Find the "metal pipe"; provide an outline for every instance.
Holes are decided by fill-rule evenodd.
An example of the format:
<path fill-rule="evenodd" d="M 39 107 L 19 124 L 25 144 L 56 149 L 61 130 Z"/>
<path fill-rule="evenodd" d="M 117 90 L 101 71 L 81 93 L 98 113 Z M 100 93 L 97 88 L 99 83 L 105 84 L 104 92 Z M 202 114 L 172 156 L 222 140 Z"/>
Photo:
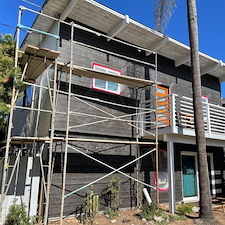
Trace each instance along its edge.
<path fill-rule="evenodd" d="M 159 168 L 159 157 L 158 140 L 158 118 L 157 116 L 158 110 L 157 87 L 158 65 L 158 55 L 156 51 L 155 56 L 155 82 L 154 80 L 155 86 L 155 114 L 156 126 L 155 130 L 156 146 L 156 155 L 155 159 L 156 163 L 156 180 L 157 186 L 156 190 L 157 200 L 157 206 L 159 209 L 159 201 L 160 203 L 159 196 L 159 186 L 158 188 L 159 180 L 158 176 L 159 174 L 158 170 Z"/>
<path fill-rule="evenodd" d="M 71 93 L 71 96 L 73 96 L 86 99 L 93 100 L 97 102 L 100 102 L 105 103 L 111 105 L 119 106 L 125 108 L 134 109 L 138 109 L 147 110 L 149 112 L 150 109 L 153 112 L 156 110 L 154 109 L 147 108 L 149 109 L 143 108 L 138 108 L 134 106 L 134 107 L 132 106 L 124 105 L 112 102 L 106 101 L 96 98 L 85 96 L 77 94 Z M 24 82 L 24 84 L 25 84 L 36 87 L 40 88 L 41 86 L 37 84 L 35 84 L 28 82 Z M 69 92 L 58 90 L 55 91 L 58 93 L 59 93 L 67 95 L 68 93 Z M 42 87 L 42 88 L 47 90 L 49 88 L 47 87 Z M 53 90 L 53 88 L 50 88 L 50 90 Z"/>
<path fill-rule="evenodd" d="M 149 205 L 153 204 L 152 203 L 152 200 L 146 188 L 143 188 L 143 193 Z"/>
<path fill-rule="evenodd" d="M 39 30 L 35 29 L 31 27 L 23 26 L 25 25 L 18 24 L 17 27 L 19 27 L 21 29 L 26 29 L 40 33 L 46 35 L 51 36 L 57 39 L 59 39 L 61 38 L 57 35 L 56 35 L 49 33 Z"/>
<path fill-rule="evenodd" d="M 5 192 L 3 193 L 3 197 L 5 198 L 10 187 L 14 174 L 17 167 L 17 163 L 18 164 L 20 160 L 19 161 L 21 153 L 22 150 L 20 149 L 17 156 L 14 164 L 13 167 L 12 171 L 9 178 L 8 184 L 7 184 Z M 16 176 L 17 178 L 19 177 L 17 176 Z M 15 183 L 17 183 L 16 181 Z M 3 200 L 4 202 L 4 199 Z"/>
<path fill-rule="evenodd" d="M 56 97 L 57 79 L 57 58 L 55 61 L 54 76 L 53 91 L 52 108 L 51 127 L 50 137 L 49 156 L 48 161 L 49 159 L 47 182 L 47 192 L 45 208 L 44 219 L 44 225 L 47 225 L 48 223 L 48 215 L 50 200 L 50 195 L 51 181 L 52 161 L 53 139 L 54 141 L 55 124 L 56 106 Z"/>
<path fill-rule="evenodd" d="M 85 188 L 90 186 L 99 181 L 106 178 L 107 177 L 119 171 L 128 166 L 132 164 L 138 160 L 146 156 L 156 150 L 154 149 L 142 155 L 138 158 L 135 159 L 113 171 L 99 178 L 94 181 L 89 183 L 90 184 L 85 185 L 78 189 L 69 193 L 70 194 L 65 195 L 65 198 L 75 193 L 76 193 L 81 190 L 85 189 Z M 71 146 L 68 147 L 72 148 Z"/>
<path fill-rule="evenodd" d="M 6 147 L 4 163 L 3 168 L 2 174 L 3 172 L 2 179 L 1 195 L 0 208 L 0 218 L 2 223 L 3 218 L 1 217 L 3 216 L 2 213 L 4 200 L 5 190 L 5 186 L 8 168 L 9 153 L 11 138 L 12 126 L 13 126 L 12 122 L 13 118 L 13 111 L 15 99 L 16 90 L 15 89 L 15 85 L 13 85 L 12 95 L 11 102 L 11 107 L 10 112 L 8 125 L 7 140 Z M 17 68 L 18 64 L 18 53 L 19 45 L 20 29 L 21 28 L 17 27 L 17 37 L 16 42 L 15 61 L 15 68 Z M 18 18 L 18 22 L 20 25 L 22 13 L 22 10 L 19 10 Z"/>
<path fill-rule="evenodd" d="M 156 189 L 155 186 L 150 185 L 135 178 L 119 170 L 118 170 L 115 168 L 97 159 L 77 149 L 71 146 L 70 147 L 70 148 L 89 158 L 97 162 L 102 165 L 103 165 L 108 168 L 112 169 L 113 171 L 117 170 L 117 172 L 137 182 L 151 188 Z"/>
<path fill-rule="evenodd" d="M 65 191 L 66 181 L 66 177 L 67 159 L 68 148 L 69 128 L 70 112 L 71 102 L 71 98 L 72 84 L 72 80 L 73 62 L 73 44 L 74 34 L 74 30 L 73 21 L 71 24 L 71 34 L 70 57 L 70 63 L 69 80 L 68 99 L 67 115 L 66 130 L 66 137 L 65 146 L 63 172 L 62 192 L 61 206 L 60 219 L 60 225 L 64 224 L 63 223 L 64 202 Z"/>
<path fill-rule="evenodd" d="M 100 108 L 95 106 L 80 99 L 77 99 L 84 103 L 92 107 L 93 108 L 97 109 L 97 110 L 113 117 L 114 118 L 115 118 L 117 117 L 112 114 L 104 110 L 100 109 Z M 135 128 L 140 129 L 140 128 L 136 126 L 131 123 L 126 123 L 129 125 Z M 147 131 L 145 132 L 149 134 L 151 134 L 149 135 L 156 136 L 154 134 Z"/>
<path fill-rule="evenodd" d="M 42 90 L 43 80 L 43 76 L 41 79 L 41 84 L 40 82 L 41 87 L 39 91 L 38 101 L 37 116 L 36 120 L 35 121 L 36 123 L 34 132 L 34 136 L 39 136 L 37 135 L 38 133 L 38 128 L 40 117 L 41 102 L 42 98 L 42 94 L 43 88 Z"/>

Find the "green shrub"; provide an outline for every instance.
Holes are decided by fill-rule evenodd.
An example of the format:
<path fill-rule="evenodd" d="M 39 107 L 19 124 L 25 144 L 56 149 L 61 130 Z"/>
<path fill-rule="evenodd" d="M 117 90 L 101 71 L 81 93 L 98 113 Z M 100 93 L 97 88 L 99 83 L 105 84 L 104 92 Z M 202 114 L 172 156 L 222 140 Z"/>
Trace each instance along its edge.
<path fill-rule="evenodd" d="M 5 225 L 29 225 L 31 224 L 30 219 L 31 218 L 27 215 L 26 208 L 25 204 L 21 203 L 23 204 L 17 205 L 16 202 L 18 200 L 14 199 L 13 203 L 14 204 L 10 206 L 9 213 L 7 215 Z"/>
<path fill-rule="evenodd" d="M 163 225 L 166 224 L 171 221 L 180 220 L 185 220 L 187 219 L 185 215 L 179 215 L 175 214 L 175 215 L 168 213 L 162 209 L 158 208 L 156 203 L 153 202 L 151 205 L 146 204 L 141 207 L 141 211 L 140 216 L 142 218 L 144 218 L 149 221 L 154 221 L 154 225 L 155 224 Z M 157 217 L 162 221 L 156 221 L 156 217 Z"/>
<path fill-rule="evenodd" d="M 157 222 L 156 220 L 155 223 L 158 224 L 162 224 L 160 225 L 166 224 L 169 220 L 170 218 L 168 214 L 162 209 L 158 208 L 156 203 L 154 202 L 150 205 L 146 204 L 141 207 L 141 212 L 140 214 L 141 218 L 145 218 L 145 219 L 150 221 L 153 220 L 153 221 L 155 220 L 154 217 L 161 217 L 162 219 L 162 221 Z"/>
<path fill-rule="evenodd" d="M 143 198 L 144 200 L 143 195 L 143 191 L 144 185 L 139 183 L 137 187 L 138 197 L 137 206 L 142 206 L 143 202 Z"/>
<path fill-rule="evenodd" d="M 92 225 L 94 221 L 94 217 L 97 215 L 99 207 L 99 196 L 94 194 L 93 187 L 92 185 L 91 188 L 88 192 L 87 192 L 85 200 L 84 213 L 83 217 L 82 218 L 82 222 L 85 224 L 90 224 Z"/>
<path fill-rule="evenodd" d="M 108 205 L 106 209 L 106 214 L 107 214 L 109 218 L 113 218 L 117 216 L 118 216 L 119 208 L 121 205 L 121 201 L 119 196 L 121 187 L 121 180 L 119 178 L 113 177 L 109 182 L 107 186 L 107 194 L 109 197 Z"/>
<path fill-rule="evenodd" d="M 185 215 L 171 214 L 170 217 L 172 219 L 169 219 L 173 221 L 180 220 L 187 220 L 187 217 Z"/>
<path fill-rule="evenodd" d="M 188 214 L 193 213 L 193 212 L 192 208 L 195 206 L 192 204 L 180 204 L 179 206 L 178 204 L 177 211 L 183 214 Z"/>

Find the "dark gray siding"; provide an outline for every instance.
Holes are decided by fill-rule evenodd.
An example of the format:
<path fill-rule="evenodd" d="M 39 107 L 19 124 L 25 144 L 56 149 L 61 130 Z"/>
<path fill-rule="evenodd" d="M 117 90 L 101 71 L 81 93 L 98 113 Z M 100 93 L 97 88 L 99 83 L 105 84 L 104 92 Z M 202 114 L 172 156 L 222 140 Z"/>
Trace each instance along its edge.
<path fill-rule="evenodd" d="M 115 168 L 118 168 L 134 159 L 136 153 L 135 148 L 129 145 L 122 144 L 98 143 L 91 144 L 89 143 L 70 143 L 73 149 L 69 149 L 67 170 L 66 193 L 67 194 L 103 176 L 112 171 L 112 170 L 76 152 L 75 149 L 82 151 L 99 160 Z M 118 173 L 115 173 L 93 184 L 95 194 L 99 194 L 100 210 L 105 210 L 107 206 L 107 194 L 106 190 L 110 180 L 113 177 L 118 177 L 121 181 L 121 188 L 120 197 L 122 201 L 121 207 L 136 206 L 136 185 L 132 180 Z M 50 217 L 59 216 L 61 200 L 62 174 L 64 154 L 58 152 L 56 155 L 56 160 L 52 180 L 50 210 Z M 90 190 L 90 186 L 72 195 L 65 199 L 65 215 L 80 213 L 84 205 L 86 193 Z M 136 163 L 134 163 L 123 169 L 122 172 L 134 177 L 136 176 Z M 60 146 L 58 146 L 59 151 Z"/>
<path fill-rule="evenodd" d="M 154 67 L 140 63 L 84 46 L 75 43 L 74 48 L 74 64 L 91 68 L 93 63 L 97 63 L 112 68 L 119 70 L 125 75 L 154 80 Z M 110 171 L 110 170 L 79 154 L 75 151 L 69 148 L 66 193 L 68 193 L 100 177 Z M 72 93 L 88 97 L 93 97 L 102 100 L 132 106 L 138 105 L 139 102 L 149 96 L 149 93 L 138 91 L 123 85 L 121 96 L 92 89 L 92 79 L 84 77 L 73 76 L 72 84 Z M 75 143 L 74 147 L 82 151 L 107 163 L 116 168 L 130 160 L 134 159 L 137 153 L 137 147 L 123 144 L 83 143 Z M 135 134 L 136 130 L 124 122 L 116 121 L 108 121 L 104 123 L 100 123 L 71 129 L 70 137 L 122 140 L 135 140 Z M 192 85 L 190 72 L 190 68 L 186 66 L 175 67 L 174 62 L 159 55 L 158 65 L 158 81 L 170 87 L 171 93 L 192 97 Z M 100 48 L 150 63 L 154 63 L 154 55 L 145 56 L 145 52 L 139 51 L 135 48 L 129 47 L 113 41 L 107 42 L 105 38 L 76 29 L 75 32 L 75 40 L 86 45 L 90 45 L 96 48 Z M 134 110 L 129 109 L 98 102 L 91 100 L 85 100 L 87 104 L 72 96 L 71 110 L 89 114 L 110 117 L 110 113 L 116 116 L 126 115 L 128 113 L 134 113 Z M 52 181 L 51 194 L 50 217 L 59 216 L 62 179 L 62 157 L 61 148 L 59 145 L 57 149 L 55 165 Z M 203 88 L 202 86 L 203 95 L 208 96 L 210 103 L 221 104 L 220 95 L 220 87 L 218 79 L 205 74 L 202 78 Z M 122 180 L 122 187 L 120 195 L 122 200 L 122 207 L 130 207 L 136 205 L 136 186 L 133 181 L 119 174 L 115 174 Z M 86 192 L 90 189 L 86 189 L 72 195 L 65 200 L 65 215 L 79 213 L 84 204 L 84 199 Z M 142 180 L 153 185 L 154 183 L 154 155 L 152 154 L 140 161 L 140 176 Z M 70 34 L 69 27 L 62 25 L 61 30 L 61 41 L 59 62 L 70 63 Z M 182 145 L 175 145 L 175 152 L 176 200 L 181 202 L 182 198 L 182 191 L 180 157 L 180 151 L 183 150 Z M 100 196 L 100 210 L 104 210 L 106 205 L 104 192 L 111 176 L 94 185 L 94 192 Z M 70 126 L 75 126 L 86 123 L 90 123 L 100 120 L 93 117 L 86 117 L 79 115 L 75 115 L 71 117 Z M 59 135 L 65 135 L 66 121 L 66 114 L 62 115 L 57 114 L 55 128 Z M 67 95 L 60 93 L 58 97 L 57 111 L 67 112 Z M 58 84 L 61 91 L 67 91 L 68 74 L 61 72 L 58 75 Z M 136 165 L 135 163 L 123 171 L 132 176 L 136 177 Z M 168 191 L 160 192 L 160 202 L 168 202 Z M 222 166 L 218 165 L 218 179 L 222 179 Z M 156 190 L 149 190 L 151 196 L 154 201 L 156 200 Z M 143 153 L 148 149 L 142 148 L 139 152 Z M 97 107 L 107 112 L 107 114 L 97 109 Z M 219 157 L 216 152 L 215 156 Z"/>

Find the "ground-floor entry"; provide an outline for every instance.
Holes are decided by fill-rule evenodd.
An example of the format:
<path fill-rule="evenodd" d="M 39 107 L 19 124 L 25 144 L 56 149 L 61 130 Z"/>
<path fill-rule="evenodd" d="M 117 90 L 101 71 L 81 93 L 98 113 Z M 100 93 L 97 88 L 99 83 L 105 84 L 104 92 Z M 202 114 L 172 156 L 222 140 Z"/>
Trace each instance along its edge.
<path fill-rule="evenodd" d="M 181 157 L 182 173 L 182 184 L 183 190 L 182 188 L 183 194 L 183 198 L 198 198 L 198 180 L 197 167 L 196 154 L 188 153 L 182 153 Z"/>
<path fill-rule="evenodd" d="M 181 166 L 182 186 L 182 192 L 183 200 L 186 201 L 198 201 L 199 199 L 199 181 L 198 172 L 197 153 L 195 152 L 181 152 Z M 208 152 L 207 157 L 208 163 L 208 167 L 210 182 L 210 187 L 212 195 L 213 197 L 216 193 L 215 192 L 215 182 L 214 173 L 213 154 Z"/>

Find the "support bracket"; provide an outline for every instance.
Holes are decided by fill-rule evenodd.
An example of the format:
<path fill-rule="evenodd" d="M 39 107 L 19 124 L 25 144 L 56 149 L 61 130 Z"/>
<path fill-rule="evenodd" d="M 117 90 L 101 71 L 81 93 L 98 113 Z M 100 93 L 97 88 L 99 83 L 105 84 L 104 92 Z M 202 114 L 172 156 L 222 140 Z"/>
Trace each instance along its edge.
<path fill-rule="evenodd" d="M 71 0 L 66 7 L 62 13 L 61 12 L 60 18 L 61 20 L 65 20 L 69 15 L 69 14 L 73 9 L 75 5 L 76 5 L 79 0 Z"/>
<path fill-rule="evenodd" d="M 123 21 L 121 22 L 109 32 L 108 33 L 107 35 L 111 37 L 107 38 L 107 41 L 109 41 L 114 37 L 123 29 L 129 24 L 130 20 L 128 15 L 125 15 Z"/>
<path fill-rule="evenodd" d="M 170 39 L 169 36 L 165 35 L 163 39 L 160 41 L 156 43 L 152 46 L 151 47 L 151 51 L 154 52 L 161 48 L 162 47 L 167 43 L 168 43 Z M 152 52 L 146 52 L 146 56 L 149 56 L 151 53 Z"/>
<path fill-rule="evenodd" d="M 225 64 L 221 61 L 223 60 L 219 60 L 217 64 L 212 66 L 211 66 L 201 69 L 201 75 L 203 75 L 207 73 L 209 73 L 215 70 L 216 70 L 224 65 Z"/>
<path fill-rule="evenodd" d="M 189 54 L 187 55 L 186 55 L 176 60 L 175 61 L 175 67 L 177 67 L 183 64 L 185 64 L 185 63 L 190 61 L 190 54 Z"/>

